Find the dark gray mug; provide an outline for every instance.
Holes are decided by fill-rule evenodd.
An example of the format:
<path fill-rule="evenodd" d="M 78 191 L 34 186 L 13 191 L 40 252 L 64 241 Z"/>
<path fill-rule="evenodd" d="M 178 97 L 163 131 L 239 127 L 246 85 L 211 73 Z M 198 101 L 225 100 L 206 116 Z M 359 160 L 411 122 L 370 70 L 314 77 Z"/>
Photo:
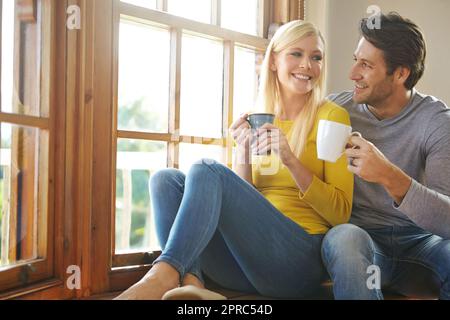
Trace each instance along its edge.
<path fill-rule="evenodd" d="M 252 129 L 257 129 L 267 123 L 273 124 L 275 116 L 274 114 L 266 113 L 254 113 L 252 114 L 251 114 L 247 117 L 247 121 L 250 125 Z"/>
<path fill-rule="evenodd" d="M 249 123 L 253 133 L 253 138 L 252 136 L 251 144 L 252 144 L 259 138 L 257 134 L 256 135 L 256 130 L 263 126 L 264 124 L 268 123 L 273 124 L 275 116 L 274 114 L 266 113 L 252 113 L 254 114 L 250 114 L 247 118 L 247 122 Z M 268 155 L 271 153 L 269 149 Z"/>

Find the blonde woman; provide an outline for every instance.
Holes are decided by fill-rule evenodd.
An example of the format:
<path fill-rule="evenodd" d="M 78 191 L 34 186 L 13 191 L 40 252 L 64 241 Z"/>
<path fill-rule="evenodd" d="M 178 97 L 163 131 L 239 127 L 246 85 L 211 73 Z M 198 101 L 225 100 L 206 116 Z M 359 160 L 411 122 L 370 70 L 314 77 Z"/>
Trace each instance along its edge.
<path fill-rule="evenodd" d="M 152 175 L 150 186 L 158 235 L 162 248 L 162 253 L 144 278 L 121 295 L 119 299 L 181 299 L 196 298 L 219 299 L 224 297 L 203 288 L 202 272 L 224 288 L 278 298 L 303 298 L 313 294 L 325 276 L 320 253 L 321 244 L 324 234 L 333 226 L 347 222 L 350 217 L 353 187 L 353 177 L 347 169 L 347 161 L 344 156 L 334 164 L 317 159 L 315 142 L 319 120 L 324 119 L 349 124 L 349 116 L 345 110 L 323 99 L 325 43 L 320 33 L 312 24 L 295 20 L 280 27 L 269 44 L 262 67 L 259 97 L 259 104 L 263 110 L 276 115 L 274 124 L 263 126 L 257 145 L 250 146 L 251 136 L 245 114 L 231 125 L 230 132 L 237 146 L 234 171 L 214 161 L 205 159 L 193 165 L 187 175 L 175 169 L 165 169 Z M 267 154 L 270 149 L 270 156 L 258 156 L 261 161 L 279 162 L 278 171 L 266 174 L 258 161 L 252 161 L 252 153 Z"/>

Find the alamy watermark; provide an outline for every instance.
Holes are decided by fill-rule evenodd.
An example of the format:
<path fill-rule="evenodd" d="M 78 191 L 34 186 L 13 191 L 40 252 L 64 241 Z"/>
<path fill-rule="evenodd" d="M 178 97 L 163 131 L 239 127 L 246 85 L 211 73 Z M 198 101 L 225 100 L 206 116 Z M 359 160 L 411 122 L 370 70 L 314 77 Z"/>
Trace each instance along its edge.
<path fill-rule="evenodd" d="M 381 271 L 379 266 L 375 265 L 370 265 L 367 269 L 366 273 L 370 275 L 367 280 L 366 283 L 368 289 L 371 290 L 380 290 L 381 288 Z"/>
<path fill-rule="evenodd" d="M 66 273 L 71 275 L 67 278 L 66 283 L 66 285 L 69 290 L 74 290 L 74 289 L 78 290 L 81 289 L 81 270 L 79 266 L 75 265 L 71 265 L 67 267 Z"/>
<path fill-rule="evenodd" d="M 280 140 L 279 134 L 271 136 L 268 142 L 269 146 L 267 150 L 257 154 L 255 151 L 257 149 L 248 148 L 246 155 L 242 154 L 238 157 L 235 153 L 234 156 L 233 163 L 237 165 L 252 164 L 257 165 L 259 174 L 262 175 L 273 175 L 277 174 L 282 166 L 281 162 L 276 154 L 279 152 Z M 213 143 L 215 139 L 200 137 L 191 137 L 181 136 L 178 129 L 170 136 L 170 142 L 178 142 L 189 143 L 199 145 L 217 145 L 217 143 Z M 241 152 L 228 130 L 225 130 L 223 134 L 226 145 L 221 146 L 227 150 L 235 148 L 235 152 Z M 249 133 L 252 137 L 252 141 L 256 147 L 257 146 L 264 142 L 264 129 L 260 129 L 259 135 L 254 132 Z M 205 163 L 209 164 L 209 159 L 200 159 Z M 274 130 L 266 130 L 267 134 L 268 133 Z M 180 163 L 174 163 L 178 165 Z"/>
<path fill-rule="evenodd" d="M 366 13 L 371 14 L 368 18 L 366 24 L 368 29 L 372 30 L 375 29 L 381 29 L 381 10 L 379 6 L 375 5 L 370 5 L 367 9 Z"/>
<path fill-rule="evenodd" d="M 67 8 L 66 13 L 70 16 L 68 16 L 66 25 L 69 30 L 77 30 L 81 29 L 81 10 L 79 6 L 75 5 L 71 5 Z"/>

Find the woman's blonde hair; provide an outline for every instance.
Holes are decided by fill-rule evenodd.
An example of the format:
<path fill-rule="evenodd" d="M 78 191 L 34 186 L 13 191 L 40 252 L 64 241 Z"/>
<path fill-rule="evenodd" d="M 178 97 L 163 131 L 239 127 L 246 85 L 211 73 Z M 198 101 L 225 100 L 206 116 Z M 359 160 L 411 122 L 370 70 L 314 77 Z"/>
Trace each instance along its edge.
<path fill-rule="evenodd" d="M 270 42 L 265 54 L 265 57 L 261 67 L 261 72 L 257 103 L 258 109 L 263 110 L 268 113 L 272 113 L 279 117 L 282 111 L 279 104 L 280 94 L 280 87 L 277 76 L 276 71 L 272 71 L 270 67 L 272 62 L 272 55 L 285 49 L 297 41 L 312 35 L 318 37 L 325 47 L 324 40 L 319 30 L 311 23 L 295 20 L 281 26 L 276 32 Z M 288 135 L 289 143 L 294 154 L 299 158 L 306 145 L 307 137 L 313 127 L 318 110 L 323 103 L 324 99 L 325 65 L 325 60 L 323 60 L 321 73 L 313 88 L 308 94 L 305 104 L 296 118 Z"/>

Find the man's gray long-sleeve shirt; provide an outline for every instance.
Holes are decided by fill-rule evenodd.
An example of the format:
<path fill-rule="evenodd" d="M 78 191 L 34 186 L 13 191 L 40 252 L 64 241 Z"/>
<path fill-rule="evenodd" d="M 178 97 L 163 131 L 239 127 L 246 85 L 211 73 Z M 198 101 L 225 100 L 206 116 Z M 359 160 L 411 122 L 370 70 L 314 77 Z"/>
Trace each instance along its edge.
<path fill-rule="evenodd" d="M 365 104 L 357 104 L 352 100 L 353 92 L 346 92 L 330 95 L 328 99 L 346 108 L 350 115 L 353 131 L 359 131 L 365 139 L 373 143 L 386 157 L 390 161 L 400 168 L 413 179 L 409 189 L 401 204 L 397 206 L 387 192 L 381 185 L 367 182 L 355 175 L 355 185 L 352 216 L 350 222 L 367 229 L 385 226 L 418 226 L 443 238 L 450 239 L 450 109 L 441 101 L 431 96 L 426 96 L 414 90 L 409 103 L 399 114 L 392 118 L 379 120 L 374 116 Z"/>

